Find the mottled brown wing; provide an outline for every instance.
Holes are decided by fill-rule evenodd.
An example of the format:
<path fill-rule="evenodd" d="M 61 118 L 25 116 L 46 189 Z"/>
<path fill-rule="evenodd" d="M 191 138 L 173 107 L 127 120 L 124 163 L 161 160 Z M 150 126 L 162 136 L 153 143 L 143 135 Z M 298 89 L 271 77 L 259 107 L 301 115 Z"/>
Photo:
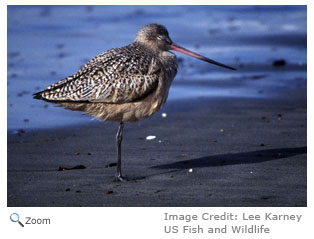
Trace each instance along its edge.
<path fill-rule="evenodd" d="M 130 102 L 143 97 L 156 88 L 161 71 L 159 62 L 150 54 L 145 54 L 142 48 L 135 43 L 125 47 L 108 50 L 97 56 L 90 61 L 75 74 L 50 86 L 43 91 L 35 94 L 35 98 L 40 97 L 49 101 L 78 101 L 116 103 L 121 103 Z"/>

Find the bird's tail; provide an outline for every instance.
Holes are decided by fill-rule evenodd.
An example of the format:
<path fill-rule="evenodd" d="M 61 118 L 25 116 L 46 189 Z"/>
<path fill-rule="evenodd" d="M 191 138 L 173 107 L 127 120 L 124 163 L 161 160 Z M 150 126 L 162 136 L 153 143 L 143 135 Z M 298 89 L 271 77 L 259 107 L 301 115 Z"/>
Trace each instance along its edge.
<path fill-rule="evenodd" d="M 42 96 L 43 91 L 41 91 L 36 93 L 35 93 L 31 96 L 33 96 L 33 99 L 45 100 L 44 99 Z"/>

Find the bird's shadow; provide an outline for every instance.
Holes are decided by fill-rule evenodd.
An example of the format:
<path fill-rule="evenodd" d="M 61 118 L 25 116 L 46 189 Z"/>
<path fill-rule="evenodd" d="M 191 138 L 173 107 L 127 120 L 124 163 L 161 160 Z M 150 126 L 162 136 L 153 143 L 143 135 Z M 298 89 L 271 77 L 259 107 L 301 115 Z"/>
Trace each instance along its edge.
<path fill-rule="evenodd" d="M 239 153 L 208 156 L 171 163 L 154 166 L 151 168 L 158 169 L 175 169 L 180 170 L 192 168 L 211 167 L 230 165 L 245 164 L 258 163 L 285 158 L 288 158 L 293 156 L 307 153 L 307 147 L 287 148 L 282 148 L 256 151 Z"/>

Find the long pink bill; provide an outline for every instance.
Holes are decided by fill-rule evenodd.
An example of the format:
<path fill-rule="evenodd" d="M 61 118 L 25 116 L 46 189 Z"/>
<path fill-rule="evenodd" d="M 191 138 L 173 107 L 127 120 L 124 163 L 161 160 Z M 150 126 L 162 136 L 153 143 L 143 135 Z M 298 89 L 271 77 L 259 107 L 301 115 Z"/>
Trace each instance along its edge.
<path fill-rule="evenodd" d="M 215 61 L 198 54 L 193 52 L 178 45 L 174 43 L 171 44 L 171 49 L 185 54 L 196 58 L 212 64 L 213 64 L 226 68 L 233 70 L 237 70 L 235 68 L 231 67 Z"/>

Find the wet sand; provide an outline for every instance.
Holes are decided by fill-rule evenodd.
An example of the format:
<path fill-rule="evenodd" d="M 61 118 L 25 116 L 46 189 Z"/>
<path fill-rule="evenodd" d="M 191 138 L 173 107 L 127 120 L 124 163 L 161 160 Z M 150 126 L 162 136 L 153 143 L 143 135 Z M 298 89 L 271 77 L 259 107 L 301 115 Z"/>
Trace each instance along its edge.
<path fill-rule="evenodd" d="M 91 122 L 90 124 L 49 130 L 23 132 L 8 135 L 8 206 L 306 206 L 307 127 L 306 89 L 285 92 L 275 99 L 215 98 L 201 98 L 191 101 L 185 100 L 168 102 L 164 108 L 152 117 L 141 122 L 125 125 L 122 147 L 122 171 L 129 180 L 118 184 L 113 181 L 115 167 L 105 167 L 116 161 L 115 136 L 118 125 L 113 123 Z M 59 168 L 72 168 L 79 165 L 87 167 L 82 169 L 59 171 Z M 145 140 L 148 135 L 156 136 L 155 140 Z M 160 116 L 163 112 L 167 113 L 167 117 Z"/>

